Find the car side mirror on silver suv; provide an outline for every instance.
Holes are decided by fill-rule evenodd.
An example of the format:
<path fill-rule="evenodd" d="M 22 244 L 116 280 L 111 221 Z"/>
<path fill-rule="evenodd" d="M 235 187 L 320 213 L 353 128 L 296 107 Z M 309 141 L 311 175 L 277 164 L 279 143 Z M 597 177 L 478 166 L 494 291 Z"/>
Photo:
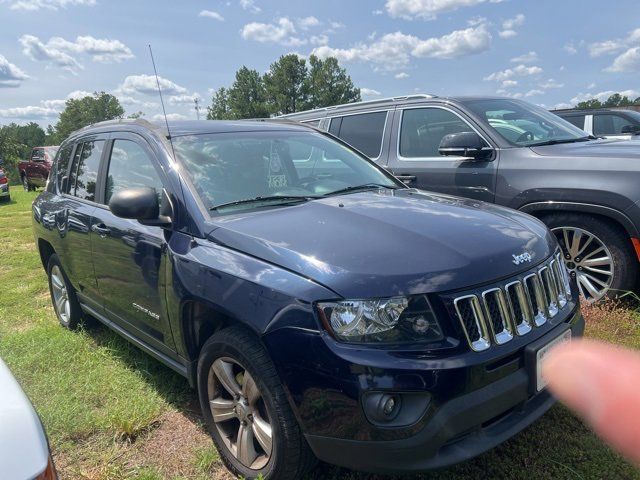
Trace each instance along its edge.
<path fill-rule="evenodd" d="M 623 134 L 630 134 L 635 135 L 640 134 L 640 126 L 636 125 L 626 125 L 622 127 L 621 132 Z"/>
<path fill-rule="evenodd" d="M 150 187 L 140 187 L 138 188 L 127 188 L 114 193 L 109 202 L 109 208 L 114 215 L 121 218 L 138 220 L 141 224 L 156 226 L 167 226 L 171 224 L 171 217 L 160 214 L 160 204 L 156 190 Z"/>
<path fill-rule="evenodd" d="M 476 132 L 460 132 L 447 135 L 443 137 L 439 146 L 439 154 L 445 156 L 461 156 L 480 161 L 489 161 L 493 159 L 493 149 L 489 147 L 483 139 Z"/>

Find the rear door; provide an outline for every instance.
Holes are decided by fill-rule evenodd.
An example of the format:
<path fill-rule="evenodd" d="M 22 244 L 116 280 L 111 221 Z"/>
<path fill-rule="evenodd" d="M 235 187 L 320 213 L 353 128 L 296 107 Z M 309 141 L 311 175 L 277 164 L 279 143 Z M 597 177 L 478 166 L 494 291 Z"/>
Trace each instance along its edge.
<path fill-rule="evenodd" d="M 60 255 L 63 266 L 73 283 L 82 302 L 99 312 L 100 306 L 93 264 L 94 253 L 91 247 L 91 229 L 92 215 L 96 208 L 96 193 L 98 172 L 102 156 L 104 152 L 107 137 L 95 135 L 82 138 L 76 142 L 71 164 L 65 179 L 61 181 L 62 193 L 62 207 L 58 212 L 56 222 L 64 239 L 62 243 L 64 250 Z"/>
<path fill-rule="evenodd" d="M 173 341 L 166 313 L 164 298 L 167 255 L 166 243 L 171 233 L 160 227 L 146 226 L 137 221 L 115 217 L 108 208 L 109 199 L 117 192 L 125 188 L 150 187 L 156 189 L 159 199 L 163 200 L 163 188 L 162 173 L 149 146 L 143 138 L 134 134 L 117 132 L 111 134 L 101 171 L 100 194 L 100 206 L 95 209 L 91 228 L 93 232 L 92 243 L 96 255 L 95 272 L 98 287 L 106 316 L 145 342 L 160 350 L 166 345 L 173 349 Z"/>
<path fill-rule="evenodd" d="M 438 151 L 441 140 L 445 135 L 463 132 L 475 132 L 484 137 L 461 112 L 445 106 L 423 106 L 398 109 L 394 117 L 388 166 L 395 175 L 410 186 L 433 191 L 493 202 L 495 197 L 495 185 L 497 161 L 480 161 L 463 157 L 449 156 L 441 156 Z M 490 146 L 489 142 L 485 139 L 485 143 Z"/>

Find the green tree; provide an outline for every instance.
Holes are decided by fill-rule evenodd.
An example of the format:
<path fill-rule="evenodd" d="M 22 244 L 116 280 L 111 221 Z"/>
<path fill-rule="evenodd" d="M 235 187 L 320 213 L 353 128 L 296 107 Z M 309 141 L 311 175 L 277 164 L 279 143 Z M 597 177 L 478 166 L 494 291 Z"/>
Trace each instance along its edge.
<path fill-rule="evenodd" d="M 264 81 L 270 113 L 277 115 L 292 113 L 298 111 L 303 110 L 307 104 L 307 73 L 306 61 L 294 54 L 288 54 L 280 57 L 276 62 L 272 63 L 269 70 L 264 76 Z"/>
<path fill-rule="evenodd" d="M 576 108 L 581 109 L 589 109 L 602 108 L 602 104 L 599 100 L 594 98 L 586 101 L 580 102 L 576 105 Z"/>
<path fill-rule="evenodd" d="M 232 115 L 229 103 L 229 92 L 224 86 L 214 92 L 211 105 L 207 107 L 207 120 L 224 120 L 233 118 Z"/>
<path fill-rule="evenodd" d="M 604 102 L 603 107 L 622 107 L 632 105 L 631 100 L 627 96 L 623 96 L 618 93 L 612 95 Z"/>
<path fill-rule="evenodd" d="M 347 73 L 345 68 L 340 67 L 338 60 L 334 57 L 329 57 L 323 60 L 312 54 L 309 58 L 309 72 L 306 80 L 306 90 L 308 93 L 308 99 L 305 108 L 310 109 L 361 101 L 360 89 L 355 87 L 351 78 Z"/>
<path fill-rule="evenodd" d="M 72 132 L 91 124 L 123 117 L 124 110 L 115 96 L 104 92 L 96 92 L 91 96 L 87 96 L 77 99 L 70 99 L 66 101 L 65 108 L 60 115 L 59 119 L 54 128 L 55 133 L 51 136 L 55 143 L 60 143 Z"/>
<path fill-rule="evenodd" d="M 37 123 L 31 122 L 25 125 L 20 125 L 13 123 L 0 127 L 0 156 L 3 160 L 4 164 L 4 168 L 8 171 L 10 179 L 14 181 L 18 179 L 16 167 L 19 161 L 28 157 L 30 150 L 35 146 L 41 146 L 46 144 L 46 136 L 44 131 Z"/>
<path fill-rule="evenodd" d="M 235 80 L 231 88 L 227 91 L 229 114 L 229 118 L 235 119 L 264 118 L 269 116 L 265 101 L 265 91 L 261 76 L 257 71 L 244 66 L 236 72 Z"/>

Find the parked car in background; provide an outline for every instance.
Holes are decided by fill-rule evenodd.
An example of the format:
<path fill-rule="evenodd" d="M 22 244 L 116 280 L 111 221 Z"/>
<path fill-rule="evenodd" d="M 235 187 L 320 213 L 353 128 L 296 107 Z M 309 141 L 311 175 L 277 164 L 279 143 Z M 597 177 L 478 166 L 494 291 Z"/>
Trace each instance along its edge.
<path fill-rule="evenodd" d="M 540 361 L 552 345 L 582 334 L 584 323 L 580 313 L 577 286 L 568 275 L 555 237 L 534 217 L 495 205 L 411 189 L 341 141 L 321 132 L 298 125 L 269 122 L 172 122 L 167 125 L 125 120 L 97 124 L 74 133 L 60 148 L 48 187 L 33 203 L 34 235 L 48 278 L 55 311 L 63 327 L 76 328 L 84 314 L 90 314 L 190 380 L 198 390 L 203 418 L 227 468 L 243 478 L 301 479 L 316 458 L 353 469 L 387 472 L 428 470 L 463 461 L 497 445 L 535 421 L 554 403 L 540 374 Z"/>
<path fill-rule="evenodd" d="M 37 187 L 44 187 L 48 179 L 52 163 L 58 149 L 58 146 L 48 146 L 46 147 L 34 147 L 31 152 L 28 160 L 19 162 L 18 169 L 23 186 L 26 191 L 34 190 Z"/>
<path fill-rule="evenodd" d="M 633 289 L 637 284 L 640 252 L 640 143 L 594 139 L 570 123 L 543 109 L 522 101 L 504 98 L 472 97 L 444 98 L 428 95 L 413 95 L 344 105 L 288 115 L 280 118 L 297 121 L 323 129 L 342 139 L 391 172 L 410 186 L 499 204 L 532 214 L 542 220 L 558 238 L 571 275 L 577 277 L 581 294 L 589 301 L 598 300 L 606 294 Z"/>
<path fill-rule="evenodd" d="M 8 177 L 6 173 L 0 164 L 0 201 L 4 201 L 6 202 L 10 201 L 10 194 L 9 181 Z"/>
<path fill-rule="evenodd" d="M 0 471 L 2 480 L 57 480 L 57 475 L 50 453 L 47 439 L 39 418 L 32 405 L 4 362 L 0 359 Z"/>
<path fill-rule="evenodd" d="M 615 139 L 631 139 L 636 137 L 640 140 L 640 113 L 632 110 L 606 109 L 594 109 L 590 110 L 570 109 L 565 110 L 553 110 L 552 112 L 568 121 L 577 127 L 594 136 Z"/>

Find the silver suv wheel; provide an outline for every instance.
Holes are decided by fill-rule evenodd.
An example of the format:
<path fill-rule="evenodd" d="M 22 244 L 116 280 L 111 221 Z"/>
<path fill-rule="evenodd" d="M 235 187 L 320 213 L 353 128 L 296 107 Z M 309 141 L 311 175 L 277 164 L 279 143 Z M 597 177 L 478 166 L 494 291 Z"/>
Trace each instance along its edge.
<path fill-rule="evenodd" d="M 605 296 L 612 284 L 615 270 L 613 256 L 606 244 L 593 234 L 581 228 L 565 226 L 553 228 L 552 231 L 556 236 L 561 246 L 567 267 L 572 277 L 576 278 L 581 296 L 589 302 L 594 302 Z"/>
<path fill-rule="evenodd" d="M 254 380 L 246 369 L 236 361 L 227 357 L 215 359 L 209 371 L 207 388 L 210 408 L 215 426 L 228 449 L 241 464 L 253 470 L 258 470 L 265 467 L 271 457 L 273 438 L 273 432 L 266 408 L 261 393 Z"/>
<path fill-rule="evenodd" d="M 58 265 L 54 265 L 51 270 L 51 284 L 53 297 L 53 301 L 57 315 L 61 323 L 68 326 L 71 313 L 71 306 L 68 292 L 63 275 Z"/>

